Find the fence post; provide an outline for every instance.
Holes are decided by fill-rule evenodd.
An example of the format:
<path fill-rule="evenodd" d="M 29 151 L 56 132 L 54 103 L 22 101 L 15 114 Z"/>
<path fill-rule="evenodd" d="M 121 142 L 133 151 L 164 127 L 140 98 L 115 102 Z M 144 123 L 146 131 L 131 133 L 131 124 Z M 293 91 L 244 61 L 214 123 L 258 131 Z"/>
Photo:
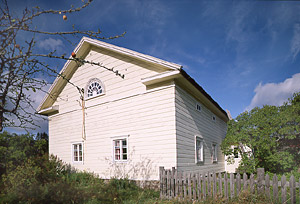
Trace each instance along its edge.
<path fill-rule="evenodd" d="M 164 187 L 163 189 L 164 185 L 164 167 L 160 166 L 159 168 L 159 172 L 160 184 L 160 198 L 163 198 L 164 196 Z"/>
<path fill-rule="evenodd" d="M 172 167 L 171 176 L 170 177 L 171 183 L 170 181 L 171 194 L 171 198 L 174 198 L 175 190 L 174 186 L 175 187 L 174 179 L 175 173 L 175 167 Z"/>
<path fill-rule="evenodd" d="M 224 180 L 224 188 L 225 198 L 229 199 L 227 198 L 229 198 L 228 195 L 228 176 L 226 172 L 225 171 Z"/>
<path fill-rule="evenodd" d="M 197 185 L 198 199 L 199 201 L 201 198 L 201 177 L 200 173 L 197 173 Z"/>
<path fill-rule="evenodd" d="M 178 176 L 178 172 L 179 171 L 175 170 L 174 178 L 175 186 L 174 185 L 175 189 L 175 197 L 178 197 L 179 193 L 179 187 Z"/>
<path fill-rule="evenodd" d="M 289 185 L 290 183 L 290 190 L 291 204 L 295 204 L 296 202 L 296 194 L 295 183 L 295 179 L 293 175 L 290 177 Z"/>
<path fill-rule="evenodd" d="M 265 177 L 265 192 L 268 198 L 270 199 L 271 198 L 270 195 L 270 181 L 268 173 Z"/>
<path fill-rule="evenodd" d="M 183 174 L 183 188 L 184 190 L 183 199 L 186 199 L 187 197 L 187 174 L 185 171 Z"/>
<path fill-rule="evenodd" d="M 259 194 L 263 194 L 264 190 L 263 185 L 263 183 L 265 172 L 264 168 L 258 168 L 257 171 L 257 189 Z"/>
<path fill-rule="evenodd" d="M 282 199 L 282 203 L 286 203 L 286 178 L 284 174 L 281 179 L 281 191 Z"/>
<path fill-rule="evenodd" d="M 276 174 L 274 174 L 273 179 L 273 195 L 274 203 L 276 203 L 278 199 L 278 178 Z"/>
<path fill-rule="evenodd" d="M 250 191 L 253 195 L 255 192 L 255 184 L 253 172 L 250 176 Z"/>
<path fill-rule="evenodd" d="M 204 175 L 206 174 L 203 174 L 203 180 L 201 181 L 203 181 L 202 185 L 203 189 L 203 198 L 205 201 L 206 197 L 206 185 L 207 181 L 206 183 L 207 179 L 208 178 Z"/>
<path fill-rule="evenodd" d="M 192 194 L 191 181 L 191 173 L 188 173 L 188 192 L 189 200 L 192 200 Z"/>
<path fill-rule="evenodd" d="M 216 197 L 217 193 L 217 181 L 216 174 L 214 171 L 213 176 L 213 197 Z"/>
<path fill-rule="evenodd" d="M 245 172 L 243 175 L 243 191 L 244 191 L 248 190 L 247 185 L 248 176 Z"/>
<path fill-rule="evenodd" d="M 220 172 L 218 176 L 219 180 L 219 193 L 222 197 L 223 196 L 222 187 L 222 175 Z"/>
<path fill-rule="evenodd" d="M 208 181 L 207 179 L 207 186 L 208 196 L 211 196 L 211 177 L 209 171 L 207 174 Z"/>
<path fill-rule="evenodd" d="M 171 179 L 170 176 L 171 178 L 171 170 L 167 170 L 167 198 L 170 199 L 171 198 L 170 194 L 171 196 L 171 185 L 170 187 L 171 182 L 170 184 Z"/>
<path fill-rule="evenodd" d="M 196 200 L 196 195 L 197 197 L 196 190 L 196 175 L 193 171 L 193 177 L 192 175 L 193 179 L 192 178 L 193 182 L 193 200 Z"/>
<path fill-rule="evenodd" d="M 236 175 L 236 192 L 237 196 L 239 196 L 241 189 L 241 177 L 239 173 Z"/>
<path fill-rule="evenodd" d="M 182 189 L 182 172 L 177 172 L 178 178 L 178 193 L 180 200 L 181 200 L 183 196 Z"/>
<path fill-rule="evenodd" d="M 232 199 L 234 196 L 234 189 L 235 191 L 234 186 L 235 188 L 234 181 L 234 177 L 233 173 L 230 173 L 230 198 Z"/>

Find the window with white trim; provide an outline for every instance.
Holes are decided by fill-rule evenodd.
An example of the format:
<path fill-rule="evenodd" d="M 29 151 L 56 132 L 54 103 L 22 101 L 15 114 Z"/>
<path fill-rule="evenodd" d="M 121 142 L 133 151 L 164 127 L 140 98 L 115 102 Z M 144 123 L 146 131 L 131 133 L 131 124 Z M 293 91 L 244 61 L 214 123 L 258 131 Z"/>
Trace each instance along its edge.
<path fill-rule="evenodd" d="M 78 163 L 82 163 L 83 161 L 83 143 L 76 143 L 72 144 L 72 158 L 73 162 Z"/>
<path fill-rule="evenodd" d="M 198 136 L 196 136 L 195 139 L 195 143 L 196 159 L 196 163 L 200 163 L 204 161 L 204 153 L 203 138 L 202 138 Z"/>
<path fill-rule="evenodd" d="M 213 143 L 212 146 L 212 158 L 213 162 L 217 162 L 217 152 L 218 154 L 217 149 L 217 144 Z"/>
<path fill-rule="evenodd" d="M 113 140 L 113 148 L 114 154 L 113 152 L 114 156 L 113 154 L 114 158 L 114 161 L 127 161 L 128 157 L 128 147 L 127 138 L 123 138 L 121 139 L 117 139 Z"/>
<path fill-rule="evenodd" d="M 85 91 L 85 98 L 87 99 L 95 97 L 99 95 L 103 95 L 104 93 L 104 87 L 102 83 L 99 79 L 95 78 L 94 78 L 90 80 L 89 81 L 86 86 Z"/>

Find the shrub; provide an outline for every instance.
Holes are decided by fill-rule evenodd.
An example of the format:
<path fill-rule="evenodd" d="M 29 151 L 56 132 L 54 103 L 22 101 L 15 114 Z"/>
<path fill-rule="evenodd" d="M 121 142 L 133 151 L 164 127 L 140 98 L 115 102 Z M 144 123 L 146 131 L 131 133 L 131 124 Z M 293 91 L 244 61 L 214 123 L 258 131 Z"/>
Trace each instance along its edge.
<path fill-rule="evenodd" d="M 0 201 L 3 203 L 51 203 L 55 204 L 66 203 L 90 203 L 135 203 L 149 199 L 154 199 L 160 197 L 157 192 L 149 190 L 144 190 L 137 186 L 134 182 L 127 179 L 112 179 L 106 183 L 93 174 L 85 172 L 77 172 L 67 165 L 55 157 L 51 156 L 49 161 L 47 156 L 43 156 L 35 159 L 29 159 L 22 165 L 16 167 L 15 170 L 8 173 L 3 176 L 4 188 L 2 198 L 0 196 Z"/>
<path fill-rule="evenodd" d="M 80 199 L 81 195 L 79 189 L 67 182 L 63 179 L 66 175 L 71 173 L 70 169 L 66 165 L 62 165 L 62 162 L 52 157 L 50 161 L 46 155 L 33 160 L 29 159 L 22 165 L 16 167 L 15 170 L 10 172 L 3 176 L 4 190 L 5 195 L 3 199 L 5 203 L 18 203 L 16 202 L 27 203 L 81 203 Z"/>

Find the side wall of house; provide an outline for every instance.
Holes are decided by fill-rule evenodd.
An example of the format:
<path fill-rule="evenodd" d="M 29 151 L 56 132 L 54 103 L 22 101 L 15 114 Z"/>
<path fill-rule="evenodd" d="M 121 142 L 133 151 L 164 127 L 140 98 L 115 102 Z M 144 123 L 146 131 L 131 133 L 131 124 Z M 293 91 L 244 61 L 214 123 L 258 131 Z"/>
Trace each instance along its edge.
<path fill-rule="evenodd" d="M 210 110 L 186 91 L 178 86 L 176 86 L 175 96 L 176 118 L 176 125 L 177 157 L 177 167 L 179 171 L 183 171 L 220 172 L 225 170 L 224 161 L 224 156 L 221 152 L 220 145 L 226 134 L 226 130 L 227 126 L 225 122 L 211 112 Z M 195 136 L 203 137 L 204 155 L 204 162 L 198 164 L 196 163 Z M 217 162 L 213 162 L 212 155 L 212 144 L 217 144 Z M 201 111 L 196 111 L 196 105 L 201 104 Z M 215 116 L 216 120 L 211 119 Z"/>
<path fill-rule="evenodd" d="M 125 80 L 108 71 L 102 69 L 96 66 L 84 65 L 78 68 L 71 79 L 73 83 L 84 88 L 91 78 L 97 78 L 101 80 L 105 87 L 105 94 L 85 101 L 85 133 L 86 141 L 82 137 L 83 117 L 80 96 L 76 88 L 69 84 L 64 88 L 54 105 L 59 105 L 59 113 L 49 117 L 49 133 L 50 153 L 56 155 L 64 161 L 71 164 L 79 170 L 85 170 L 99 174 L 101 178 L 120 177 L 128 177 L 132 179 L 136 179 L 157 180 L 159 166 L 164 166 L 170 168 L 176 165 L 175 112 L 175 85 L 171 82 L 154 89 L 147 89 L 141 82 L 142 78 L 148 77 L 163 71 L 149 65 L 139 64 L 124 57 L 98 49 L 92 49 L 86 58 L 94 61 L 99 62 L 108 67 L 113 67 L 121 73 L 125 73 Z M 128 138 L 128 161 L 124 162 L 113 162 L 113 139 L 124 138 Z M 84 159 L 83 164 L 77 164 L 72 161 L 72 144 L 79 142 L 83 142 L 84 150 Z"/>

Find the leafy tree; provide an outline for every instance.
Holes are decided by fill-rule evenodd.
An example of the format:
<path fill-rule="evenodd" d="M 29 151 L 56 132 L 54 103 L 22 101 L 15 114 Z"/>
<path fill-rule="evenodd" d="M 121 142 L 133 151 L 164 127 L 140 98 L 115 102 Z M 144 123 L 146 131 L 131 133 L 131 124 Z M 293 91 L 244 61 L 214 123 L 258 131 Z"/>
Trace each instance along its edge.
<path fill-rule="evenodd" d="M 23 134 L 19 135 L 15 134 L 11 134 L 5 131 L 2 133 L 0 133 L 0 176 L 9 171 L 13 171 L 17 166 L 21 165 L 29 159 L 44 156 L 42 155 L 47 155 L 48 151 L 48 139 L 44 139 L 48 137 L 46 133 L 40 133 L 36 136 L 31 134 Z"/>
<path fill-rule="evenodd" d="M 300 93 L 296 94 L 283 105 L 278 107 L 266 105 L 261 108 L 257 107 L 248 112 L 248 111 L 242 113 L 234 120 L 229 121 L 227 134 L 225 140 L 221 143 L 221 148 L 224 154 L 229 156 L 229 161 L 234 155 L 234 150 L 232 146 L 238 147 L 238 150 L 242 157 L 241 163 L 239 167 L 240 171 L 249 173 L 254 172 L 256 168 L 263 167 L 268 171 L 276 173 L 280 173 L 289 171 L 299 166 L 300 140 L 299 131 L 300 133 Z"/>
<path fill-rule="evenodd" d="M 98 39 L 113 39 L 124 35 L 124 34 L 111 37 L 103 37 L 99 28 L 97 31 L 85 30 L 77 30 L 74 24 L 71 31 L 49 31 L 41 30 L 35 24 L 36 20 L 40 18 L 44 15 L 62 15 L 62 21 L 67 20 L 67 16 L 72 13 L 79 12 L 91 4 L 92 0 L 82 0 L 82 5 L 76 8 L 72 7 L 65 10 L 44 10 L 38 7 L 34 7 L 30 9 L 25 8 L 22 13 L 16 14 L 10 10 L 7 0 L 0 0 L 0 91 L 0 132 L 6 127 L 19 127 L 28 129 L 36 127 L 36 117 L 34 108 L 32 105 L 33 100 L 30 96 L 30 92 L 36 92 L 44 87 L 48 83 L 43 79 L 37 77 L 43 75 L 57 76 L 57 71 L 46 63 L 45 58 L 50 58 L 75 61 L 79 67 L 84 63 L 89 63 L 112 72 L 119 76 L 125 77 L 117 71 L 107 67 L 99 63 L 84 60 L 72 53 L 72 57 L 65 57 L 65 54 L 57 56 L 55 51 L 48 53 L 38 53 L 35 48 L 37 36 L 45 35 L 57 37 L 61 38 L 65 44 L 69 43 L 73 44 L 70 39 L 79 38 L 84 35 Z M 64 73 L 58 74 L 78 89 L 80 95 L 84 90 L 77 86 L 65 77 Z M 22 35 L 29 36 L 25 42 L 20 40 Z"/>

